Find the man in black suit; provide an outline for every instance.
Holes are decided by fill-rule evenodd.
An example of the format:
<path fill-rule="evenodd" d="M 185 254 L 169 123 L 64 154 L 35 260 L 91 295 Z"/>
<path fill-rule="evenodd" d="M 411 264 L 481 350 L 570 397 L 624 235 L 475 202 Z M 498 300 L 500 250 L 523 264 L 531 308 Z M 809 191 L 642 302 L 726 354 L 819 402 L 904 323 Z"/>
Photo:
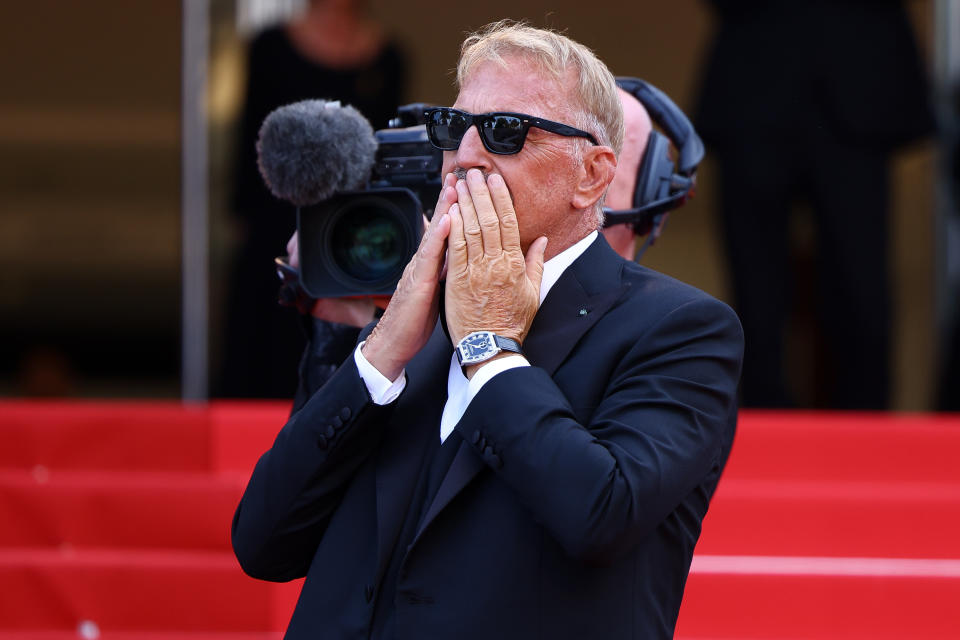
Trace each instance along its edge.
<path fill-rule="evenodd" d="M 258 463 L 234 519 L 233 544 L 245 572 L 270 581 L 307 576 L 287 637 L 354 638 L 669 638 L 672 634 L 695 541 L 732 440 L 736 414 L 735 397 L 743 335 L 731 309 L 691 287 L 624 260 L 599 235 L 603 196 L 612 180 L 623 135 L 622 110 L 613 77 L 588 49 L 557 33 L 499 22 L 465 40 L 458 71 L 459 94 L 454 108 L 431 112 L 427 131 L 444 152 L 445 181 L 435 214 L 385 313 L 346 362 L 296 411 Z"/>

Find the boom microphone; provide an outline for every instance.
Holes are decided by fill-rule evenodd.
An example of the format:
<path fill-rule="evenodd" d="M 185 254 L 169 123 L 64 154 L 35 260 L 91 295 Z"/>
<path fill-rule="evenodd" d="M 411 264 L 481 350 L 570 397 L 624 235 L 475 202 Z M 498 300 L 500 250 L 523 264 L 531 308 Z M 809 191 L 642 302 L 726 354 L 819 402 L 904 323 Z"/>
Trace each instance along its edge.
<path fill-rule="evenodd" d="M 257 142 L 258 164 L 262 177 L 273 195 L 300 207 L 310 206 L 326 200 L 338 192 L 356 190 L 364 186 L 370 175 L 378 145 L 372 126 L 364 116 L 352 106 L 342 106 L 339 101 L 306 100 L 278 108 L 269 114 L 262 124 Z"/>
<path fill-rule="evenodd" d="M 422 231 L 422 208 L 416 194 L 409 187 L 430 188 L 422 176 L 429 171 L 439 190 L 440 157 L 431 149 L 425 157 L 422 148 L 430 145 L 423 126 L 400 130 L 375 132 L 367 119 L 354 108 L 336 101 L 308 100 L 278 108 L 265 118 L 257 144 L 259 170 L 272 194 L 297 206 L 297 225 L 300 263 L 298 272 L 278 258 L 277 267 L 285 288 L 281 290 L 282 303 L 294 301 L 301 310 L 311 306 L 309 299 L 392 293 L 406 263 L 416 250 Z"/>

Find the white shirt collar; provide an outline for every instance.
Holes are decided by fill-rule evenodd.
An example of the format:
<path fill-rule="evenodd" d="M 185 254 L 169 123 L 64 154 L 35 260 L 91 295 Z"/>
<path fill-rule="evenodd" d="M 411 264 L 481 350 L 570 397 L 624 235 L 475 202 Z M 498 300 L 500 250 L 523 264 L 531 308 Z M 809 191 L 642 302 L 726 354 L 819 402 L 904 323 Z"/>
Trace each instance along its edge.
<path fill-rule="evenodd" d="M 549 291 L 565 271 L 592 243 L 598 237 L 598 232 L 594 230 L 582 239 L 544 263 L 543 273 L 540 290 L 540 304 L 542 304 Z"/>

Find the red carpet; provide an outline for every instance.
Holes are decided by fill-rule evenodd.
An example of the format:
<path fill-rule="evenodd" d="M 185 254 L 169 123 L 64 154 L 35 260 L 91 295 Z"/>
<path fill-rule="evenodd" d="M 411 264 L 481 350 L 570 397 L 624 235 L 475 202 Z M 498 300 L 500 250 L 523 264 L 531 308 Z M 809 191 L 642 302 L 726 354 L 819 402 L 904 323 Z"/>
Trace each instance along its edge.
<path fill-rule="evenodd" d="M 45 403 L 0 400 L 0 640 L 94 638 L 109 640 L 274 640 L 286 626 L 300 584 L 273 585 L 249 579 L 239 569 L 229 547 L 229 522 L 251 467 L 283 423 L 288 407 L 282 403 L 217 403 L 199 408 L 170 403 Z M 676 632 L 680 640 L 787 638 L 960 638 L 960 417 L 910 415 L 743 412 L 732 458 L 705 523 Z"/>

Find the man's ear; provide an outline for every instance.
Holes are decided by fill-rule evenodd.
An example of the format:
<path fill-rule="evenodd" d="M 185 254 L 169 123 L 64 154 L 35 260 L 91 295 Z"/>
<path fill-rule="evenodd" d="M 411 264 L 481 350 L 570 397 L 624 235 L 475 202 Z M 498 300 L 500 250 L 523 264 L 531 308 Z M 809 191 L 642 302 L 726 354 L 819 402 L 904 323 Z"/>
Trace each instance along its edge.
<path fill-rule="evenodd" d="M 613 150 L 607 146 L 594 145 L 587 148 L 584 153 L 578 181 L 573 192 L 572 206 L 576 209 L 586 209 L 592 206 L 601 198 L 612 181 L 616 170 L 617 160 Z"/>

